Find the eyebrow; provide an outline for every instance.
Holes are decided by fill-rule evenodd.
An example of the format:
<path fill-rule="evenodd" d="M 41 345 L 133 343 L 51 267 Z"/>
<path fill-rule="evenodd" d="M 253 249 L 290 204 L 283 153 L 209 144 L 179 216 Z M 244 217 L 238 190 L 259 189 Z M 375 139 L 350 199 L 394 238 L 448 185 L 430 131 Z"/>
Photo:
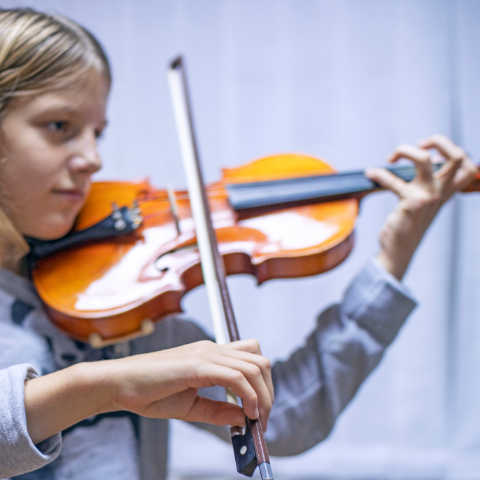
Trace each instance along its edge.
<path fill-rule="evenodd" d="M 47 108 L 40 113 L 38 114 L 41 116 L 46 116 L 51 114 L 55 114 L 60 112 L 65 113 L 73 113 L 73 114 L 77 113 L 78 109 L 79 108 L 63 107 L 56 107 L 55 106 Z M 105 129 L 108 125 L 109 123 L 107 119 L 106 118 L 102 124 L 102 129 Z"/>
<path fill-rule="evenodd" d="M 45 108 L 41 113 L 43 114 L 56 113 L 60 112 L 65 113 L 75 113 L 78 109 L 79 108 L 63 107 L 59 106 L 57 107 L 53 106 L 51 107 Z"/>
<path fill-rule="evenodd" d="M 74 113 L 81 108 L 83 102 L 78 100 L 74 101 L 70 99 L 66 101 L 57 99 L 56 101 L 49 100 L 47 105 L 40 103 L 40 106 L 45 113 L 56 113 L 60 112 L 67 113 Z"/>

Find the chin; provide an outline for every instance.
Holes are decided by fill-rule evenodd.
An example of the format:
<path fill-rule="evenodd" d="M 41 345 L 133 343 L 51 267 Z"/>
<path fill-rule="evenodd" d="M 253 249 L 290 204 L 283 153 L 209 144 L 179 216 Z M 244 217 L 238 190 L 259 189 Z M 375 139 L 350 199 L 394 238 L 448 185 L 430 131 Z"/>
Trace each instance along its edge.
<path fill-rule="evenodd" d="M 59 239 L 69 233 L 73 226 L 74 220 L 73 218 L 71 221 L 53 222 L 45 222 L 37 228 L 31 230 L 24 233 L 27 236 L 46 241 Z"/>

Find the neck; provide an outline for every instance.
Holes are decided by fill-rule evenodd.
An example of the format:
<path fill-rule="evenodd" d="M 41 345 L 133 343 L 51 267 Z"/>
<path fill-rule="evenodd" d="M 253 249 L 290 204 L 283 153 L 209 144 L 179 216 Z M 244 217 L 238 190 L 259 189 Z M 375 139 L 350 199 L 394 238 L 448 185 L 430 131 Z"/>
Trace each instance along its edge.
<path fill-rule="evenodd" d="M 240 184 L 231 184 L 226 186 L 228 192 L 230 204 L 241 218 L 298 206 L 352 198 L 360 199 L 369 193 L 381 190 L 380 185 L 367 178 L 363 170 L 330 175 L 324 175 Z M 393 173 L 406 181 L 411 181 L 415 175 L 415 166 L 408 165 L 387 168 Z"/>
<path fill-rule="evenodd" d="M 358 171 L 339 173 L 331 175 L 322 175 L 249 183 L 227 184 L 226 187 L 230 204 L 240 218 L 245 218 L 277 211 L 282 209 L 352 198 L 361 199 L 366 195 L 383 189 L 379 184 L 366 177 L 363 169 Z M 386 168 L 391 172 L 407 182 L 413 180 L 416 174 L 415 165 L 405 165 Z M 434 164 L 434 171 L 438 170 L 442 164 Z"/>

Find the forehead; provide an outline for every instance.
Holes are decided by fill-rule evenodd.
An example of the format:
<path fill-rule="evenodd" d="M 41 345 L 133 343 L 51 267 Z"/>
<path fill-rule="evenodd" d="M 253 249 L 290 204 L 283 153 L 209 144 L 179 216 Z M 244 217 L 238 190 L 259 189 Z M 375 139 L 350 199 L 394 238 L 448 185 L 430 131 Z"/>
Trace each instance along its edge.
<path fill-rule="evenodd" d="M 86 115 L 104 116 L 110 87 L 108 80 L 101 73 L 94 71 L 89 74 L 82 83 L 73 88 L 58 90 L 53 90 L 33 95 L 29 95 L 12 99 L 7 108 L 6 115 L 24 114 L 29 115 L 55 113 L 74 113 Z"/>

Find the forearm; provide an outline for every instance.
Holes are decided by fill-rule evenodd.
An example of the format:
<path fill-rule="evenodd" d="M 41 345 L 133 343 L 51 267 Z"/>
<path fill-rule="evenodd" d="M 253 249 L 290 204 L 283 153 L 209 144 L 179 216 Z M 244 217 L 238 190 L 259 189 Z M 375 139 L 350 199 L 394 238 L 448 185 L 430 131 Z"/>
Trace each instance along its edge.
<path fill-rule="evenodd" d="M 25 383 L 25 407 L 28 432 L 34 444 L 38 443 L 82 420 L 91 416 L 113 410 L 114 384 L 109 378 L 108 372 L 109 362 L 104 362 L 79 364 L 57 372 L 30 380 Z"/>
<path fill-rule="evenodd" d="M 401 201 L 397 207 L 387 218 L 380 234 L 380 250 L 376 259 L 380 262 L 387 272 L 394 276 L 397 280 L 401 281 L 418 247 L 424 236 L 426 231 L 437 213 L 441 205 L 438 199 L 434 198 L 430 198 L 428 202 L 424 200 L 421 208 L 419 199 L 415 204 L 416 208 L 405 205 L 406 202 Z"/>
<path fill-rule="evenodd" d="M 380 361 L 386 348 L 391 342 L 415 305 L 407 289 L 384 271 L 374 260 L 366 266 L 349 287 L 341 304 L 332 306 L 320 315 L 316 327 L 307 340 L 305 346 L 296 350 L 288 360 L 274 364 L 272 373 L 275 389 L 275 399 L 266 436 L 271 455 L 292 455 L 301 453 L 326 438 L 338 417 L 365 379 Z"/>
<path fill-rule="evenodd" d="M 416 250 L 423 236 L 424 231 L 419 235 L 412 231 L 412 235 L 408 238 L 399 238 L 398 232 L 392 231 L 387 219 L 387 221 L 381 234 L 380 242 L 381 248 L 376 258 L 386 271 L 399 281 L 401 281 L 406 272 Z"/>
<path fill-rule="evenodd" d="M 144 416 L 158 418 L 175 418 L 189 421 L 206 422 L 218 425 L 243 425 L 245 414 L 254 419 L 259 418 L 266 427 L 273 399 L 273 386 L 271 381 L 270 362 L 261 355 L 258 343 L 254 340 L 245 340 L 221 346 L 209 341 L 197 342 L 179 347 L 121 359 L 82 364 L 27 382 L 25 390 L 25 406 L 28 432 L 35 444 L 87 417 L 108 411 L 125 410 Z M 231 388 L 242 401 L 243 408 L 226 402 L 217 402 L 197 396 L 198 389 L 215 385 Z"/>

